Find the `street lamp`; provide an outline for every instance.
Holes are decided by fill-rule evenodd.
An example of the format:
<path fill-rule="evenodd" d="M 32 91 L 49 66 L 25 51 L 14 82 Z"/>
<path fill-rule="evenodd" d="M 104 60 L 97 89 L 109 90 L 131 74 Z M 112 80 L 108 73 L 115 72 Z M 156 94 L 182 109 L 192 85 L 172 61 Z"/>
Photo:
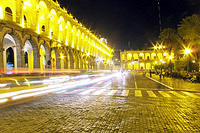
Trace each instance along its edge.
<path fill-rule="evenodd" d="M 163 67 L 163 65 L 167 62 L 165 61 L 161 59 L 160 58 L 161 65 L 160 70 L 161 68 L 160 77 L 161 80 L 163 74 L 163 78 L 164 80 L 163 69 L 162 71 Z"/>
<path fill-rule="evenodd" d="M 186 56 L 187 54 L 187 62 L 188 60 L 187 65 L 187 73 L 188 73 L 190 68 L 189 67 L 189 54 L 191 53 L 191 49 L 187 48 L 185 48 L 184 53 Z"/>
<path fill-rule="evenodd" d="M 187 48 L 184 50 L 184 54 L 187 55 L 191 53 L 191 49 Z"/>
<path fill-rule="evenodd" d="M 174 57 L 170 56 L 168 58 L 169 60 L 173 60 L 171 59 Z"/>

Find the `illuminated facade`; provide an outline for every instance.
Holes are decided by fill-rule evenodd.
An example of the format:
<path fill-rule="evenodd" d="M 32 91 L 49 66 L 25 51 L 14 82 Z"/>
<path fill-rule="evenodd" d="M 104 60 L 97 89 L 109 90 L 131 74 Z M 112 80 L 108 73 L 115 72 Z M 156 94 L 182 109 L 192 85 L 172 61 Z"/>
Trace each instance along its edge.
<path fill-rule="evenodd" d="M 112 59 L 112 49 L 110 48 L 96 36 L 87 29 L 76 19 L 64 9 L 60 7 L 58 3 L 51 0 L 1 0 L 0 5 L 0 69 L 5 71 L 8 69 L 8 65 L 11 64 L 15 68 L 27 68 L 31 70 L 35 68 L 39 68 L 42 70 L 49 68 L 52 69 L 81 69 L 85 70 L 90 69 L 108 69 L 111 63 Z"/>
<path fill-rule="evenodd" d="M 124 51 L 120 52 L 121 68 L 123 68 L 125 70 L 135 70 L 150 69 L 154 69 L 155 64 L 156 65 L 160 65 L 161 64 L 170 62 L 174 56 L 174 54 L 170 55 L 166 52 L 162 51 L 163 52 L 156 51 L 146 50 L 148 51 L 143 50 L 145 51 Z"/>

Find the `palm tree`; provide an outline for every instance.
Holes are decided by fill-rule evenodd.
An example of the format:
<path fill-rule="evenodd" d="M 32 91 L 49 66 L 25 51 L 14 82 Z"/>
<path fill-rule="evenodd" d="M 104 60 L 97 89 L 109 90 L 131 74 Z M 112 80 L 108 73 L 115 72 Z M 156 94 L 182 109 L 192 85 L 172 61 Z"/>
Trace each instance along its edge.
<path fill-rule="evenodd" d="M 200 52 L 200 42 L 199 44 L 200 40 L 200 15 L 194 14 L 194 15 L 186 17 L 187 18 L 182 19 L 181 23 L 178 26 L 178 32 L 180 35 L 184 40 L 185 45 L 188 47 L 192 48 L 193 52 L 193 55 L 196 60 L 199 60 Z"/>
<path fill-rule="evenodd" d="M 177 53 L 178 47 L 179 49 L 181 42 L 182 44 L 182 41 L 179 35 L 178 35 L 176 30 L 171 28 L 167 28 L 165 29 L 160 33 L 159 38 L 167 48 L 167 49 L 171 55 L 172 52 Z"/>
<path fill-rule="evenodd" d="M 187 41 L 197 42 L 197 40 L 200 40 L 200 16 L 196 14 L 194 14 L 194 15 L 186 17 L 187 18 L 182 19 L 182 20 L 178 26 L 178 32 L 181 37 L 186 41 L 189 42 Z"/>

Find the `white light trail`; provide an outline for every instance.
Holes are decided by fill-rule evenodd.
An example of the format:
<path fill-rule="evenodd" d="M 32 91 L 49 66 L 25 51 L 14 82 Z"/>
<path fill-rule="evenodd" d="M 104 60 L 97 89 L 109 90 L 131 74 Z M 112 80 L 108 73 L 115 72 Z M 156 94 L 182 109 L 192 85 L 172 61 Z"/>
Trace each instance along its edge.
<path fill-rule="evenodd" d="M 8 101 L 8 99 L 0 99 L 0 103 L 4 103 Z"/>
<path fill-rule="evenodd" d="M 107 80 L 113 77 L 118 75 L 117 73 L 102 77 L 95 77 L 94 79 L 90 79 L 88 75 L 84 75 L 76 77 L 77 78 L 83 78 L 83 79 L 76 81 L 70 81 L 61 83 L 60 81 L 56 82 L 53 84 L 48 84 L 48 86 L 43 86 L 45 87 L 31 89 L 18 91 L 14 92 L 4 93 L 5 94 L 0 94 L 0 103 L 3 102 L 1 103 L 7 102 L 8 99 L 3 99 L 6 98 L 11 98 L 11 100 L 16 100 L 24 98 L 32 97 L 40 95 L 43 95 L 48 93 L 55 92 L 57 93 L 66 91 L 67 89 L 78 88 L 84 86 L 89 85 L 106 80 Z M 106 90 L 104 88 L 103 90 L 99 90 L 96 95 L 101 94 L 101 93 Z M 53 80 L 57 81 L 57 78 L 50 78 Z M 64 77 L 64 79 L 69 79 L 68 77 Z M 91 92 L 91 90 L 87 92 Z M 50 79 L 49 82 L 51 81 Z M 106 84 L 109 85 L 111 84 Z M 60 79 L 62 79 L 61 77 Z"/>
<path fill-rule="evenodd" d="M 0 87 L 4 87 L 8 85 L 7 84 L 0 84 Z"/>

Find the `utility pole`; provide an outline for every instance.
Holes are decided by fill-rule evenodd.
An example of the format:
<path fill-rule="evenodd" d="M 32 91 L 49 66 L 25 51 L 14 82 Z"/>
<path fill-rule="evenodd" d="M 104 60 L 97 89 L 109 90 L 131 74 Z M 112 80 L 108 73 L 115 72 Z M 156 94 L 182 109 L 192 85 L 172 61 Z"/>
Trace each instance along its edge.
<path fill-rule="evenodd" d="M 128 41 L 128 47 L 131 51 L 131 43 L 132 42 Z"/>
<path fill-rule="evenodd" d="M 162 26 L 161 13 L 160 4 L 160 0 L 157 0 L 158 13 L 159 20 L 160 32 L 162 31 Z"/>

